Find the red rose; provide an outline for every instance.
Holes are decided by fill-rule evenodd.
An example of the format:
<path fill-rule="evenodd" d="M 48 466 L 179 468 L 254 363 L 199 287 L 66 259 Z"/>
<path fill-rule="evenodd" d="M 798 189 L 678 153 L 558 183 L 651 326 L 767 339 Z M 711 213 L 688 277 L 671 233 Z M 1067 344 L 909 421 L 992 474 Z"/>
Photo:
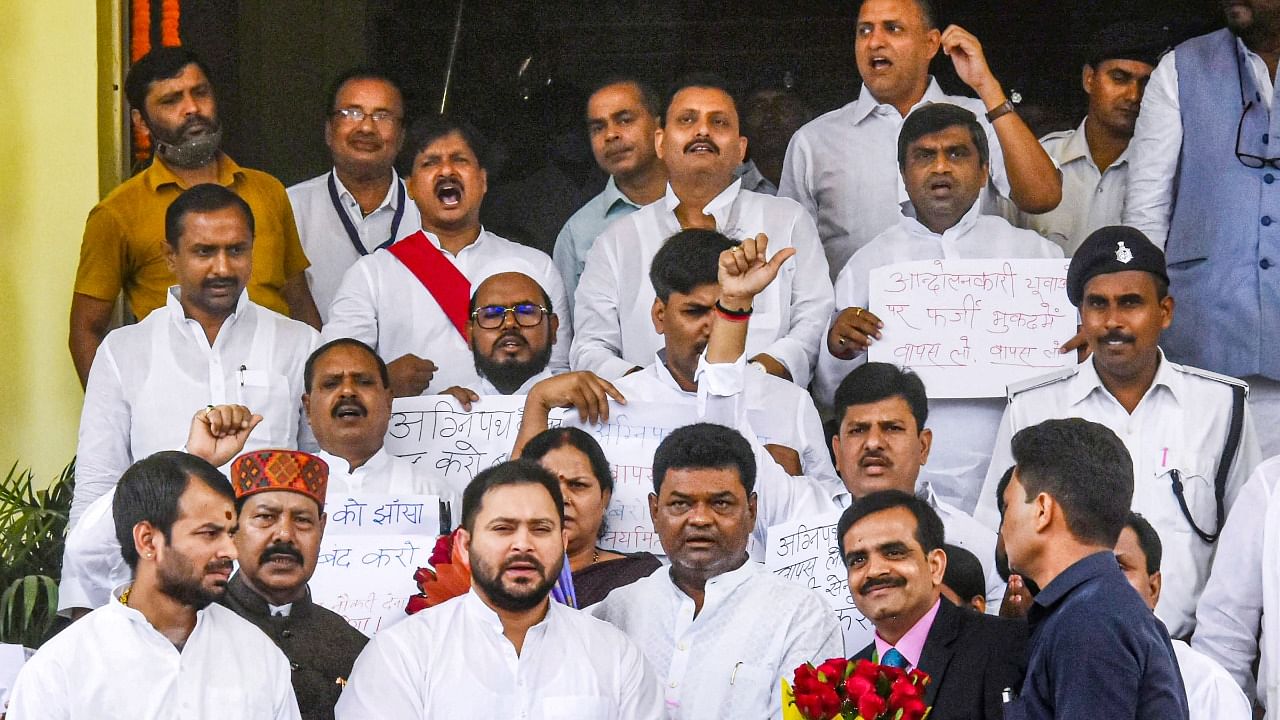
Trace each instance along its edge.
<path fill-rule="evenodd" d="M 905 670 L 896 667 L 880 666 L 880 672 L 888 679 L 891 684 L 901 679 L 907 678 L 907 674 Z"/>
<path fill-rule="evenodd" d="M 449 563 L 452 550 L 453 538 L 452 534 L 447 534 L 438 537 L 428 561 L 433 567 L 443 563 Z"/>
<path fill-rule="evenodd" d="M 909 671 L 908 676 L 914 684 L 921 688 L 925 687 L 931 680 L 930 676 L 926 673 L 917 669 L 913 669 Z"/>
<path fill-rule="evenodd" d="M 838 714 L 840 707 L 840 699 L 830 687 L 821 686 L 817 692 L 804 694 L 796 693 L 794 697 L 796 706 L 808 720 L 831 720 Z"/>
<path fill-rule="evenodd" d="M 912 699 L 918 699 L 920 696 L 920 690 L 911 682 L 909 678 L 903 677 L 893 682 L 888 700 L 890 708 L 896 709 L 903 707 L 905 701 Z"/>
<path fill-rule="evenodd" d="M 875 720 L 881 713 L 885 711 L 887 706 L 885 700 L 877 694 L 869 693 L 864 695 L 858 700 L 857 705 L 859 714 L 866 720 Z"/>
<path fill-rule="evenodd" d="M 825 676 L 824 683 L 834 688 L 837 685 L 843 682 L 848 662 L 845 658 L 832 658 L 823 662 L 817 669 L 821 679 Z"/>
<path fill-rule="evenodd" d="M 863 659 L 857 661 L 853 675 L 861 677 L 873 681 L 878 677 L 880 667 L 873 662 Z"/>
<path fill-rule="evenodd" d="M 928 710 L 925 704 L 920 698 L 913 698 L 906 701 L 901 708 L 902 714 L 900 720 L 922 720 Z"/>
<path fill-rule="evenodd" d="M 875 686 L 873 681 L 856 674 L 851 676 L 846 680 L 844 685 L 847 697 L 856 702 L 865 694 L 875 692 Z"/>
<path fill-rule="evenodd" d="M 802 694 L 815 694 L 818 690 L 821 684 L 817 676 L 817 672 L 811 664 L 807 663 L 796 669 L 794 679 L 793 687 L 796 695 Z"/>
<path fill-rule="evenodd" d="M 841 700 L 835 690 L 829 687 L 823 687 L 818 696 L 821 703 L 821 713 L 818 717 L 822 718 L 822 720 L 833 720 L 838 715 L 841 705 Z"/>
<path fill-rule="evenodd" d="M 405 610 L 407 614 L 411 615 L 429 607 L 428 598 L 422 594 L 416 594 L 409 597 Z"/>

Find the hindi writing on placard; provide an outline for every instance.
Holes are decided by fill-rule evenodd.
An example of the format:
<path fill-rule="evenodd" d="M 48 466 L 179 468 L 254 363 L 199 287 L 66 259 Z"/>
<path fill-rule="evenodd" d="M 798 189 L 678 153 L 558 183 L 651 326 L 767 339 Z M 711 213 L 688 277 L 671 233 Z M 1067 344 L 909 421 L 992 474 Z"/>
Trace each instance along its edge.
<path fill-rule="evenodd" d="M 394 402 L 391 420 L 385 440 L 388 451 L 397 456 L 407 458 L 416 464 L 425 464 L 443 478 L 464 485 L 482 471 L 508 459 L 522 421 L 525 396 L 485 396 L 472 404 L 472 411 L 464 410 L 453 397 L 444 395 L 398 398 Z M 551 427 L 561 424 L 557 415 L 549 420 Z"/>
<path fill-rule="evenodd" d="M 870 346 L 869 359 L 909 367 L 920 375 L 932 397 L 1003 397 L 1006 385 L 1073 363 L 1073 356 L 1060 354 L 1059 347 L 1076 332 L 1077 314 L 1066 295 L 1066 259 L 948 259 L 916 261 L 885 266 L 871 271 L 869 307 L 885 322 L 881 339 Z"/>
<path fill-rule="evenodd" d="M 875 627 L 856 609 L 849 588 L 847 571 L 842 559 L 837 529 L 840 512 L 833 512 L 799 521 L 794 521 L 773 526 L 768 529 L 765 556 L 766 569 L 778 577 L 806 588 L 818 594 L 835 614 L 844 634 L 845 648 L 848 654 L 856 653 L 871 641 Z"/>

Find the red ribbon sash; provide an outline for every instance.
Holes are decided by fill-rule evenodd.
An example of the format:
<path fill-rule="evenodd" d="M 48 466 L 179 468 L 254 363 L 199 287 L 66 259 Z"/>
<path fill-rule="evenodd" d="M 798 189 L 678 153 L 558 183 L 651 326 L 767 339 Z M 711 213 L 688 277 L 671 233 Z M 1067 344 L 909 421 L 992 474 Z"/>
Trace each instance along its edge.
<path fill-rule="evenodd" d="M 468 340 L 468 312 L 470 300 L 470 282 L 446 256 L 420 231 L 393 244 L 387 250 L 394 256 L 416 277 L 432 296 L 465 341 Z"/>

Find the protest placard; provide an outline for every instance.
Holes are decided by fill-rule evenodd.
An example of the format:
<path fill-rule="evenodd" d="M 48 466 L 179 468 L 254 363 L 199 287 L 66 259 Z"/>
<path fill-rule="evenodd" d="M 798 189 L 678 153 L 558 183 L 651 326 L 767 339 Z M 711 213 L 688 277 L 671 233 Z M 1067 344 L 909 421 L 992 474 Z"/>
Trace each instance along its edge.
<path fill-rule="evenodd" d="M 425 464 L 451 485 L 462 488 L 481 471 L 508 459 L 523 418 L 524 395 L 502 396 L 484 396 L 467 411 L 450 395 L 401 398 L 395 399 L 385 444 L 391 454 L 409 459 L 416 464 Z M 550 421 L 552 428 L 559 425 L 559 416 L 554 414 Z"/>
<path fill-rule="evenodd" d="M 315 572 L 309 584 L 313 601 L 341 615 L 354 627 L 370 636 L 405 617 L 405 606 L 410 595 L 418 591 L 413 576 L 418 567 L 426 564 L 441 528 L 440 498 L 433 495 L 388 495 L 357 493 L 342 493 L 329 498 L 326 507 L 328 519 Z"/>
<path fill-rule="evenodd" d="M 1074 354 L 1059 354 L 1059 347 L 1076 333 L 1078 315 L 1065 294 L 1068 259 L 947 259 L 914 261 L 881 267 L 871 271 L 869 308 L 883 320 L 882 338 L 870 345 L 869 360 L 891 363 L 914 370 L 928 387 L 930 397 L 949 398 L 1004 397 L 1006 385 L 1052 371 L 1075 362 Z"/>
<path fill-rule="evenodd" d="M 679 407 L 664 403 L 650 403 L 635 401 L 620 405 L 610 400 L 609 423 L 593 425 L 581 423 L 575 411 L 564 414 L 564 425 L 581 427 L 600 443 L 611 465 L 614 476 L 614 491 L 605 515 L 606 530 L 598 545 L 602 548 L 627 553 L 646 551 L 661 555 L 663 551 L 649 514 L 648 496 L 653 490 L 652 463 L 655 450 L 670 431 L 684 424 L 690 417 L 690 408 Z"/>
<path fill-rule="evenodd" d="M 859 611 L 853 602 L 848 583 L 848 574 L 841 557 L 837 527 L 841 511 L 833 511 L 822 515 L 772 526 L 768 530 L 765 557 L 765 568 L 776 576 L 809 589 L 819 595 L 831 608 L 843 631 L 846 655 L 852 656 L 873 640 L 874 626 Z"/>

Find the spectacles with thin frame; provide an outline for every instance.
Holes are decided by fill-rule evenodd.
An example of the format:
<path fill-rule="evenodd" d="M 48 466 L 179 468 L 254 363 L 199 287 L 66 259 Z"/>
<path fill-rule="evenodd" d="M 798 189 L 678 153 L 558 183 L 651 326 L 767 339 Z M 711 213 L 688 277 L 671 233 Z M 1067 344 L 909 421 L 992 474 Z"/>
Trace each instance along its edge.
<path fill-rule="evenodd" d="M 544 316 L 549 313 L 548 308 L 532 303 L 519 303 L 511 306 L 491 305 L 478 308 L 472 313 L 471 317 L 478 327 L 485 329 L 498 329 L 504 324 L 507 314 L 511 313 L 517 325 L 521 327 L 535 327 L 542 323 Z"/>
<path fill-rule="evenodd" d="M 334 117 L 353 123 L 358 123 L 363 122 L 366 117 L 372 120 L 374 123 L 379 124 L 397 121 L 399 118 L 390 111 L 386 110 L 378 110 L 371 112 L 367 112 L 362 109 L 353 107 L 341 108 L 333 113 Z"/>
<path fill-rule="evenodd" d="M 1239 52 L 1235 53 L 1242 107 L 1235 144 L 1235 154 L 1239 162 L 1247 168 L 1255 169 L 1270 168 L 1280 170 L 1280 157 L 1265 157 L 1242 152 L 1240 148 L 1242 137 L 1243 124 L 1249 111 L 1256 103 L 1252 100 L 1246 100 L 1245 93 L 1243 63 Z"/>

